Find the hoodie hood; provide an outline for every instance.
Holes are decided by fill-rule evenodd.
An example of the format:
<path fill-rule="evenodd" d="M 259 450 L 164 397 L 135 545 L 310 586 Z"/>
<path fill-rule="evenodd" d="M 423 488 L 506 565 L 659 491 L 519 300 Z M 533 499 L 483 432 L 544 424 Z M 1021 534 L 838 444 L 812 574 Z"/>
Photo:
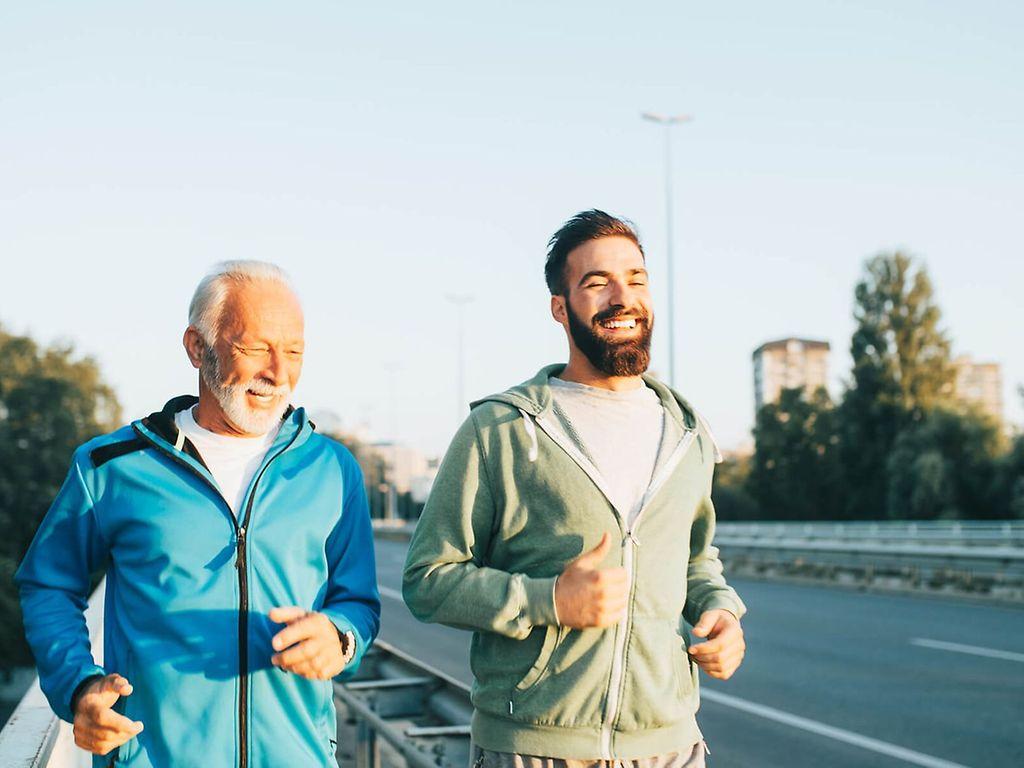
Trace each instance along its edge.
<path fill-rule="evenodd" d="M 503 392 L 490 395 L 470 403 L 471 408 L 487 402 L 501 402 L 512 406 L 534 417 L 545 416 L 552 406 L 552 397 L 549 377 L 558 375 L 565 368 L 565 364 L 552 364 L 544 367 L 532 378 Z M 697 428 L 700 418 L 695 410 L 683 397 L 666 385 L 648 374 L 643 374 L 642 378 L 645 384 L 656 392 L 666 410 L 684 430 L 693 430 Z"/>
<path fill-rule="evenodd" d="M 535 445 L 535 434 L 530 429 L 530 420 L 547 416 L 552 407 L 552 397 L 549 377 L 558 375 L 565 367 L 564 363 L 545 366 L 533 377 L 502 392 L 493 394 L 470 403 L 471 409 L 488 402 L 499 402 L 518 409 L 523 416 Z M 683 431 L 696 431 L 703 451 L 703 431 L 710 442 L 715 463 L 721 463 L 724 459 L 707 422 L 689 402 L 673 389 L 659 380 L 645 373 L 641 377 L 646 385 L 655 391 L 667 412 Z M 531 449 L 531 461 L 534 453 Z"/>

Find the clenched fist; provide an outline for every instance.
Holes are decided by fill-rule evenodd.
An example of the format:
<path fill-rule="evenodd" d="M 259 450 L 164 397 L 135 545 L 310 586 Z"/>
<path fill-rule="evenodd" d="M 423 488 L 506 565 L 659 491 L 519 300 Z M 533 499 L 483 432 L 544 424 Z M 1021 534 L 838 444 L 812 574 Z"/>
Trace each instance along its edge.
<path fill-rule="evenodd" d="M 272 663 L 283 670 L 297 674 L 308 679 L 321 680 L 331 679 L 342 671 L 354 653 L 354 637 L 348 632 L 343 642 L 335 626 L 325 614 L 292 607 L 274 607 L 268 614 L 272 622 L 287 624 L 286 628 L 277 633 L 272 640 L 273 648 L 279 652 L 272 656 Z"/>
<path fill-rule="evenodd" d="M 88 684 L 78 699 L 74 714 L 73 729 L 75 744 L 86 751 L 99 755 L 105 755 L 137 735 L 143 730 L 143 723 L 131 720 L 111 709 L 119 697 L 131 695 L 133 689 L 128 680 L 119 674 L 109 674 Z"/>
<path fill-rule="evenodd" d="M 740 665 L 745 654 L 745 643 L 743 631 L 739 621 L 732 613 L 723 609 L 713 609 L 703 613 L 693 629 L 693 634 L 702 638 L 708 638 L 706 642 L 693 645 L 689 648 L 689 653 L 700 667 L 711 677 L 728 680 Z"/>
<path fill-rule="evenodd" d="M 624 568 L 619 567 L 599 570 L 598 566 L 610 550 L 612 537 L 606 532 L 596 547 L 571 561 L 557 579 L 555 589 L 555 604 L 560 624 L 571 628 L 606 627 L 616 624 L 625 617 L 629 591 L 628 576 Z"/>

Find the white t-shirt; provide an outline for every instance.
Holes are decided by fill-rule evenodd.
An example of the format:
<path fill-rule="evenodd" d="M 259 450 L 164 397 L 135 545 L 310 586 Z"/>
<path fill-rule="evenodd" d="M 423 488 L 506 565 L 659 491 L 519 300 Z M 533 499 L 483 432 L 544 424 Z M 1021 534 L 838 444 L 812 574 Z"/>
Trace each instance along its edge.
<path fill-rule="evenodd" d="M 568 435 L 591 461 L 599 473 L 612 497 L 611 501 L 631 523 L 640 510 L 642 500 L 651 482 L 661 445 L 665 420 L 664 408 L 656 392 L 646 386 L 624 391 L 613 391 L 551 377 L 549 381 L 556 415 Z"/>
<path fill-rule="evenodd" d="M 237 518 L 250 483 L 279 430 L 279 425 L 264 435 L 253 438 L 216 434 L 198 425 L 193 416 L 191 407 L 175 414 L 175 425 L 194 445 L 209 469 L 226 500 Z"/>

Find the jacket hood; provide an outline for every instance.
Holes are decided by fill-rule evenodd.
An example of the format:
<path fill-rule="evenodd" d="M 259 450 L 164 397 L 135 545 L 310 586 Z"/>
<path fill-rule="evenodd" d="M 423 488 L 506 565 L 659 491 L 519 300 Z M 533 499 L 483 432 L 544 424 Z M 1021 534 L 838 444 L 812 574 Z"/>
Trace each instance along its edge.
<path fill-rule="evenodd" d="M 501 402 L 521 410 L 534 417 L 545 415 L 551 409 L 552 403 L 551 389 L 548 379 L 564 370 L 566 364 L 552 364 L 544 367 L 532 378 L 503 392 L 490 395 L 470 403 L 471 408 L 487 402 Z M 680 395 L 662 382 L 647 374 L 643 374 L 642 378 L 645 384 L 656 392 L 667 411 L 679 424 L 683 429 L 690 430 L 697 429 L 700 418 L 694 408 Z"/>

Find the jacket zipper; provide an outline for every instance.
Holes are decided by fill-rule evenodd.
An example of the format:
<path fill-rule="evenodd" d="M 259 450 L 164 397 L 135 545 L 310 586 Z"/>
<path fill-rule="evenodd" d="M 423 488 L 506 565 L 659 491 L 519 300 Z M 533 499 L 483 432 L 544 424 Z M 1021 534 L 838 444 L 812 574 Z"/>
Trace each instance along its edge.
<path fill-rule="evenodd" d="M 246 529 L 250 526 L 254 499 L 258 485 L 263 475 L 272 462 L 290 448 L 297 438 L 302 429 L 298 429 L 284 447 L 265 462 L 251 485 L 242 524 L 238 526 L 236 566 L 238 570 L 240 594 L 239 621 L 239 722 L 240 757 L 239 768 L 248 768 L 248 709 L 247 705 L 248 683 L 248 592 L 247 569 Z"/>
<path fill-rule="evenodd" d="M 629 594 L 626 622 L 616 627 L 615 645 L 603 726 L 601 730 L 601 748 L 603 759 L 612 760 L 612 731 L 619 714 L 624 676 L 626 641 L 631 631 L 633 601 L 635 586 L 634 556 L 639 543 L 635 531 L 644 512 L 657 492 L 682 459 L 696 436 L 696 431 L 687 429 L 669 458 L 647 488 L 641 503 L 641 507 L 632 523 L 614 505 L 593 464 L 573 446 L 563 439 L 557 430 L 540 418 L 536 418 L 537 425 L 573 459 L 606 497 L 618 516 L 626 533 L 622 541 L 623 550 L 623 566 L 629 578 Z"/>
<path fill-rule="evenodd" d="M 629 527 L 623 540 L 624 554 L 624 567 L 627 571 L 629 582 L 629 593 L 627 618 L 624 626 L 620 627 L 617 635 L 611 675 L 605 721 L 602 731 L 602 749 L 606 755 L 606 759 L 613 759 L 612 748 L 612 731 L 618 719 L 624 681 L 626 640 L 631 631 L 633 615 L 633 602 L 636 585 L 636 577 L 633 562 L 637 548 L 641 545 L 635 533 L 641 518 L 655 495 L 683 458 L 694 439 L 696 432 L 687 430 L 679 443 L 645 493 L 640 509 Z"/>
<path fill-rule="evenodd" d="M 189 463 L 173 452 L 169 451 L 133 425 L 135 432 L 152 444 L 165 455 L 204 481 L 227 506 L 236 536 L 236 567 L 239 585 L 239 699 L 238 703 L 239 725 L 239 768 L 248 768 L 248 709 L 247 705 L 248 683 L 248 586 L 247 580 L 246 531 L 251 516 L 256 489 L 260 480 L 272 461 L 289 449 L 301 431 L 300 427 L 285 446 L 264 463 L 251 486 L 241 526 L 230 506 L 215 483 L 198 471 Z"/>

